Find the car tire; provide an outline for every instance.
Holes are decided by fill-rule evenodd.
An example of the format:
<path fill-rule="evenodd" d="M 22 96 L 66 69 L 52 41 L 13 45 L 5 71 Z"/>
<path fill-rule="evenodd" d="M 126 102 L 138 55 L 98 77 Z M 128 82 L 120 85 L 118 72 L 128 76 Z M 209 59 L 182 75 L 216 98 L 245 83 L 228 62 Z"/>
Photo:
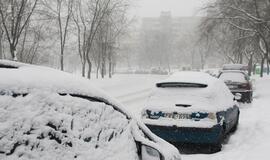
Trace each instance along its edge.
<path fill-rule="evenodd" d="M 210 147 L 210 153 L 215 153 L 220 152 L 222 148 L 222 144 L 220 143 L 216 143 L 218 144 L 212 144 Z"/>
<path fill-rule="evenodd" d="M 239 121 L 239 114 L 238 112 L 237 120 L 235 124 L 231 129 L 230 132 L 232 133 L 236 131 L 238 127 Z"/>
<path fill-rule="evenodd" d="M 245 101 L 248 103 L 252 103 L 253 99 L 253 95 L 252 91 L 249 95 L 248 99 Z"/>
<path fill-rule="evenodd" d="M 213 144 L 210 145 L 210 151 L 211 153 L 215 153 L 221 151 L 222 147 L 222 143 L 224 139 L 225 135 L 225 130 L 223 127 L 221 131 L 220 130 L 220 135 L 218 140 L 217 143 Z"/>

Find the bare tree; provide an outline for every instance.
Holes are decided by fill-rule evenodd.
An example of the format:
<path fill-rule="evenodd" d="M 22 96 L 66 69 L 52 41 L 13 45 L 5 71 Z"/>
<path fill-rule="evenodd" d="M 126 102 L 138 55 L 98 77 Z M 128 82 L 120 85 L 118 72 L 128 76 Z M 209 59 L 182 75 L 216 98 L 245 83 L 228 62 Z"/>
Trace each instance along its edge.
<path fill-rule="evenodd" d="M 220 0 L 216 0 L 208 5 L 207 9 L 208 17 L 202 22 L 203 26 L 202 31 L 208 33 L 217 33 L 212 35 L 220 34 L 225 27 L 227 30 L 226 34 L 223 34 L 222 38 L 229 36 L 228 40 L 234 43 L 224 43 L 230 45 L 232 56 L 227 56 L 235 62 L 242 63 L 245 56 L 246 56 L 248 61 L 253 58 L 254 53 L 261 55 L 261 76 L 263 76 L 263 68 L 265 60 L 268 62 L 269 56 L 269 45 L 270 41 L 269 28 L 268 18 L 270 14 L 268 10 L 270 5 L 268 0 L 242 0 L 236 1 L 232 0 L 224 1 Z M 261 51 L 254 50 L 257 47 L 253 47 L 252 54 L 246 54 L 247 50 L 251 44 L 254 46 L 259 46 Z M 264 46 L 264 48 L 261 47 Z"/>
<path fill-rule="evenodd" d="M 11 56 L 13 60 L 17 60 L 16 48 L 18 44 L 20 38 L 33 13 L 36 7 L 38 0 L 31 0 L 33 1 L 25 0 L 11 0 L 7 1 L 0 1 L 0 13 L 2 25 L 4 29 L 7 40 L 8 40 L 10 51 Z"/>
<path fill-rule="evenodd" d="M 74 0 L 55 0 L 57 1 L 51 0 L 43 0 L 43 5 L 45 9 L 44 14 L 48 17 L 52 19 L 56 22 L 58 30 L 58 34 L 60 45 L 60 69 L 63 70 L 64 70 L 64 62 L 65 48 L 70 25 L 70 20 L 72 17 L 72 12 L 73 8 Z"/>

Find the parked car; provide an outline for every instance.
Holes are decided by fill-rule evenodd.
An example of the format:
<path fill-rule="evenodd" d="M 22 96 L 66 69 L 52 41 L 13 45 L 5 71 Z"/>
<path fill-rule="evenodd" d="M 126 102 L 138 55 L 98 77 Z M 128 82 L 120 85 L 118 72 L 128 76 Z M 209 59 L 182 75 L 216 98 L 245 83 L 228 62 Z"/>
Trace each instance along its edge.
<path fill-rule="evenodd" d="M 248 66 L 243 64 L 224 64 L 222 68 L 222 70 L 242 70 L 240 71 L 248 72 Z"/>
<path fill-rule="evenodd" d="M 202 71 L 214 77 L 217 77 L 219 75 L 220 71 L 220 69 L 216 68 L 212 68 L 214 69 L 205 69 Z"/>
<path fill-rule="evenodd" d="M 150 73 L 153 74 L 166 75 L 170 74 L 168 73 L 170 72 L 166 71 L 166 69 L 158 67 L 158 68 L 153 67 L 153 69 L 152 67 Z"/>
<path fill-rule="evenodd" d="M 244 102 L 251 103 L 253 99 L 253 90 L 252 83 L 250 79 L 250 78 L 246 72 L 238 70 L 226 70 L 221 71 L 218 77 L 219 79 L 223 80 L 234 95 L 237 93 L 241 94 L 241 99 L 237 100 L 240 102 Z"/>
<path fill-rule="evenodd" d="M 236 130 L 238 123 L 240 110 L 239 112 L 238 104 L 234 101 L 234 97 L 225 84 L 220 80 L 202 72 L 180 72 L 173 75 L 167 79 L 157 83 L 153 92 L 149 98 L 146 106 L 142 113 L 142 120 L 152 132 L 167 141 L 173 144 L 192 144 L 199 145 L 203 144 L 209 146 L 212 152 L 220 151 L 222 147 L 222 142 L 225 135 L 232 131 Z"/>
<path fill-rule="evenodd" d="M 88 159 L 94 160 L 103 159 L 113 159 L 117 160 L 121 159 L 148 160 L 180 160 L 180 155 L 178 150 L 173 146 L 155 135 L 141 122 L 136 120 L 133 116 L 126 112 L 123 106 L 107 95 L 102 91 L 92 86 L 89 80 L 67 73 L 48 68 L 9 61 L 0 60 L 0 73 L 1 77 L 0 82 L 0 159 L 11 160 L 15 159 L 64 160 L 79 159 L 83 160 Z"/>

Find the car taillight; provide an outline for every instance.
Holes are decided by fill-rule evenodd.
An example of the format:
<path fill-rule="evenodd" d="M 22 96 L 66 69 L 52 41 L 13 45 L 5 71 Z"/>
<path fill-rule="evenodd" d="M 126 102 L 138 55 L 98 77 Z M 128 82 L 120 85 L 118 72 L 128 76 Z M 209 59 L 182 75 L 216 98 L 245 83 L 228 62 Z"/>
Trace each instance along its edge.
<path fill-rule="evenodd" d="M 210 119 L 215 120 L 216 118 L 216 114 L 214 113 L 209 113 L 207 117 Z"/>
<path fill-rule="evenodd" d="M 241 83 L 240 88 L 250 90 L 251 88 L 250 84 L 248 83 L 244 83 L 246 84 L 242 84 Z"/>

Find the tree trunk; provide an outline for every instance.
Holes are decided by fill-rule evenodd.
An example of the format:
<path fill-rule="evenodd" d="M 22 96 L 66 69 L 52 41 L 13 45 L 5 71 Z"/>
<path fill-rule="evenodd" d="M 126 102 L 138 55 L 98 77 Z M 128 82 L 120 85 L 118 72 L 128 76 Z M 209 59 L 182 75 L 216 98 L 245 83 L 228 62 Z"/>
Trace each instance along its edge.
<path fill-rule="evenodd" d="M 269 64 L 269 59 L 268 54 L 266 59 L 267 67 L 267 74 L 268 76 L 270 71 Z"/>
<path fill-rule="evenodd" d="M 243 64 L 243 53 L 240 53 L 239 56 L 239 63 L 242 64 Z"/>
<path fill-rule="evenodd" d="M 265 58 L 264 56 L 261 61 L 261 66 L 260 77 L 263 77 L 264 68 L 264 64 Z"/>
<path fill-rule="evenodd" d="M 10 51 L 12 58 L 12 60 L 17 61 L 16 47 L 12 44 L 10 44 Z"/>
<path fill-rule="evenodd" d="M 62 48 L 61 50 L 60 63 L 61 72 L 62 71 L 64 71 L 64 56 Z"/>
<path fill-rule="evenodd" d="M 257 74 L 256 73 L 256 68 L 257 66 L 255 62 L 253 65 L 253 75 Z"/>
<path fill-rule="evenodd" d="M 2 47 L 3 49 L 2 44 L 2 36 L 0 34 L 0 59 L 3 59 L 3 52 Z"/>
<path fill-rule="evenodd" d="M 90 79 L 91 79 L 92 65 L 91 61 L 89 60 L 91 59 L 86 60 L 88 61 L 88 71 L 87 78 Z"/>
<path fill-rule="evenodd" d="M 252 69 L 253 55 L 252 53 L 250 56 L 250 58 L 248 64 L 248 75 L 251 76 Z"/>
<path fill-rule="evenodd" d="M 83 59 L 82 66 L 82 77 L 85 77 L 86 65 L 85 59 L 84 61 Z"/>
<path fill-rule="evenodd" d="M 104 78 L 106 73 L 106 67 L 105 60 L 106 59 L 102 58 L 101 69 L 101 77 Z"/>

